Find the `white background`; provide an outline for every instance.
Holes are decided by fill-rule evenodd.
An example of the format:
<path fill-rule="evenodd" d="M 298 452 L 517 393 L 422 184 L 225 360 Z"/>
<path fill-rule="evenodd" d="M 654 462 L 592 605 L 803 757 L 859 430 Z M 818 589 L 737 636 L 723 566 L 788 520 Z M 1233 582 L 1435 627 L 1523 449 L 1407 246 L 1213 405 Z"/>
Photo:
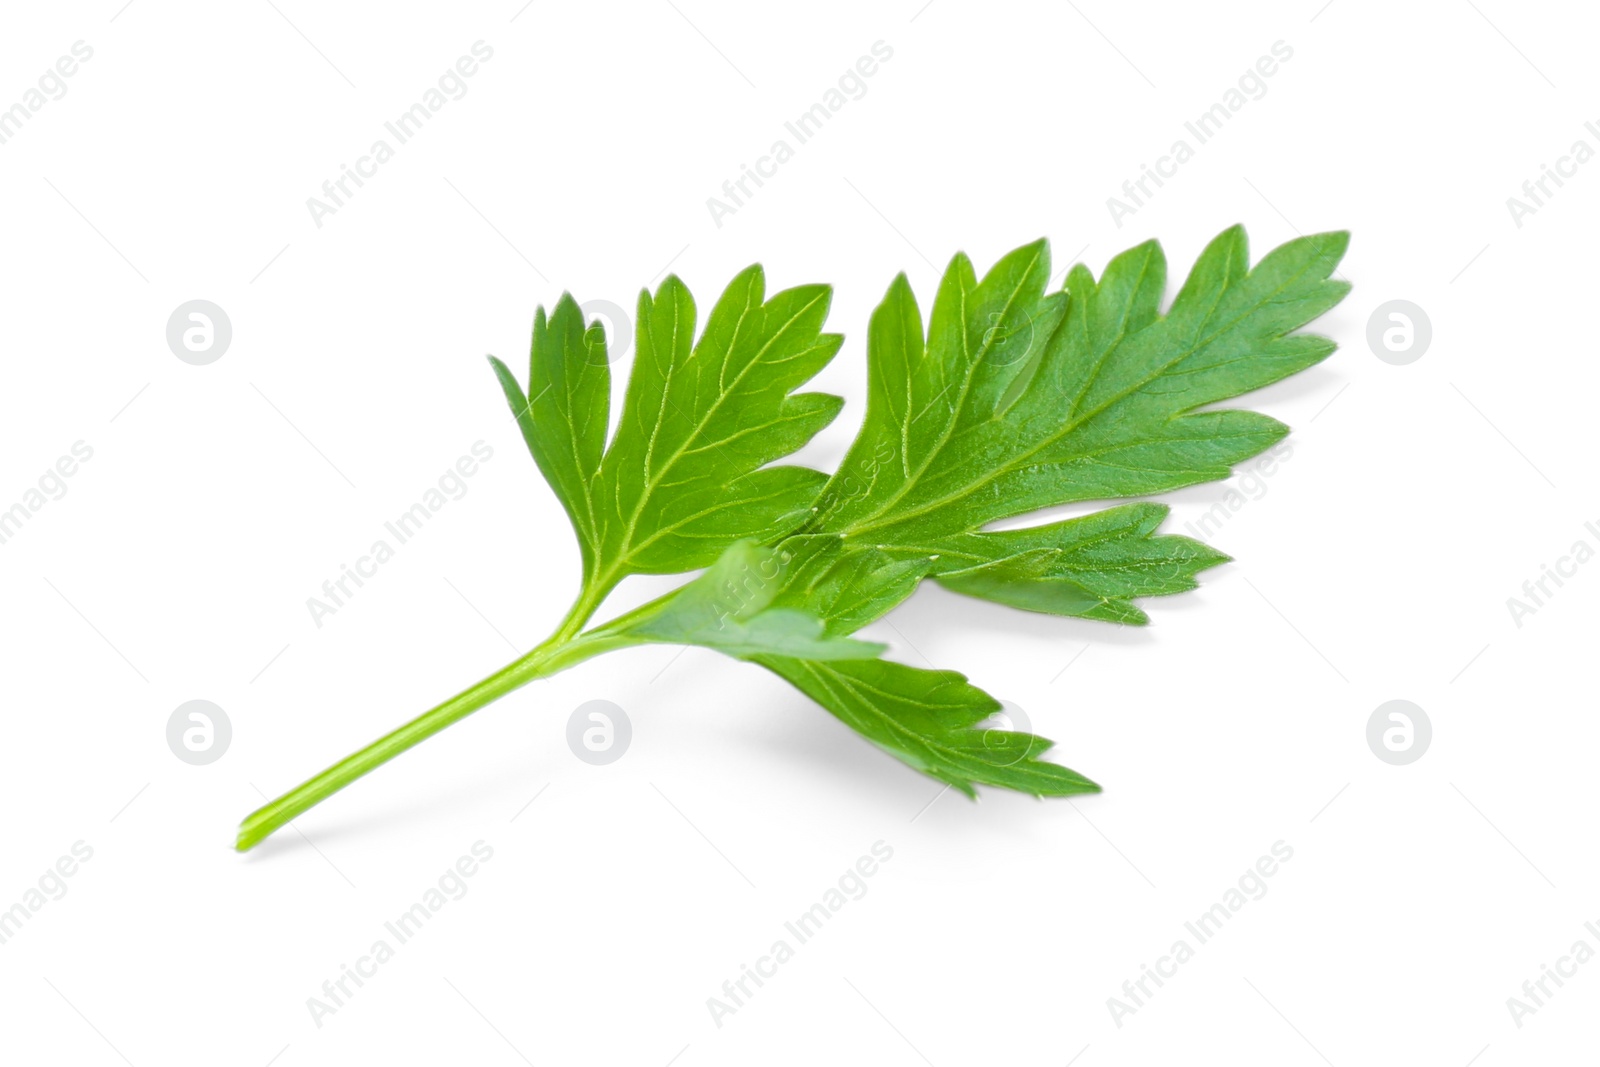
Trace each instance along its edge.
<path fill-rule="evenodd" d="M 10 507 L 80 439 L 94 455 L 0 552 L 4 672 L 0 908 L 10 907 L 78 840 L 94 854 L 0 951 L 0 1054 L 7 1062 L 92 1064 L 603 1063 L 1167 1064 L 1193 1058 L 1302 1065 L 1574 1062 L 1593 1053 L 1600 963 L 1587 964 L 1518 1028 L 1506 1003 L 1600 921 L 1600 867 L 1594 855 L 1594 620 L 1600 565 L 1585 566 L 1518 627 L 1506 604 L 1600 520 L 1592 472 L 1594 234 L 1600 165 L 1585 166 L 1519 227 L 1505 204 L 1599 119 L 1591 17 L 1576 5 L 1477 3 L 1033 4 L 559 4 L 349 5 L 114 1 L 10 10 L 0 44 L 0 106 L 10 106 L 79 39 L 94 55 L 1 149 L 0 507 Z M 230 850 L 237 819 L 273 795 L 506 662 L 548 633 L 575 591 L 578 553 L 482 358 L 492 351 L 523 370 L 532 311 L 564 290 L 625 305 L 671 265 L 707 306 L 733 272 L 760 259 L 773 286 L 830 281 L 844 350 L 816 383 L 851 403 L 802 458 L 834 464 L 860 419 L 867 314 L 901 268 L 925 300 L 956 249 L 985 267 L 1011 247 L 1048 235 L 1060 270 L 1159 236 L 1177 280 L 1213 233 L 1242 220 L 1258 255 L 1298 233 L 1349 227 L 1351 297 L 1315 327 L 1342 344 L 1332 360 L 1247 402 L 1293 425 L 1292 455 L 1209 540 L 1236 558 L 1136 629 L 1023 614 L 928 588 L 871 632 L 907 662 L 953 668 L 1022 708 L 1064 761 L 1108 788 L 1068 804 L 990 792 L 973 805 L 882 754 L 778 680 L 705 651 L 631 650 L 519 691 L 343 792 L 247 857 Z M 319 629 L 305 603 L 481 439 L 495 454 L 425 529 Z M 706 1005 L 880 839 L 894 855 L 829 925 L 719 1028 Z M 705 205 L 880 40 L 894 53 L 816 137 L 719 228 Z M 320 229 L 305 206 L 480 39 L 494 57 Z M 320 1028 L 306 1005 L 480 839 L 494 858 Z M 1117 226 L 1106 203 L 1281 40 L 1294 55 L 1156 195 Z M 1120 1027 L 1107 1005 L 1279 840 L 1294 858 Z M 565 745 L 566 717 L 589 699 L 614 700 L 632 717 L 632 748 L 607 768 L 581 764 Z M 234 740 L 218 763 L 186 766 L 164 740 L 172 709 L 199 697 L 227 710 Z M 191 298 L 223 306 L 235 336 L 217 363 L 191 367 L 167 349 L 167 316 Z M 1367 749 L 1368 716 L 1396 697 L 1424 707 L 1435 735 L 1423 759 L 1396 768 Z M 1367 347 L 1367 318 L 1392 298 L 1424 308 L 1434 340 L 1416 363 L 1389 366 Z M 1226 496 L 1221 484 L 1174 494 L 1173 533 Z"/>

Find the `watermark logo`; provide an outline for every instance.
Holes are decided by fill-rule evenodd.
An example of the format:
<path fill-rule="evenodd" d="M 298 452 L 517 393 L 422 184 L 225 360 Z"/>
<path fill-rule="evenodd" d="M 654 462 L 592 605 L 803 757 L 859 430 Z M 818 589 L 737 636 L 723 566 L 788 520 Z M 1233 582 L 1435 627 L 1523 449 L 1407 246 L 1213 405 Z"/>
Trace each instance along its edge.
<path fill-rule="evenodd" d="M 622 307 L 610 301 L 597 299 L 581 303 L 580 308 L 585 324 L 598 317 L 606 343 L 603 360 L 597 358 L 598 354 L 593 346 L 588 347 L 590 362 L 612 364 L 628 352 L 633 342 L 633 327 L 631 318 Z"/>
<path fill-rule="evenodd" d="M 177 707 L 169 718 L 166 728 L 167 741 L 172 753 L 185 763 L 201 766 L 216 762 L 225 754 L 231 743 L 232 732 L 230 719 L 221 707 L 212 702 L 204 700 L 191 700 Z"/>
<path fill-rule="evenodd" d="M 1020 733 L 1024 734 L 1031 733 L 1031 723 L 1028 715 L 1020 706 L 1008 700 L 1000 700 L 1001 708 L 988 718 L 984 724 L 983 741 L 985 748 L 998 753 L 1008 749 L 1012 750 L 1012 757 L 1002 765 L 1009 765 L 1022 759 L 1028 754 L 1029 746 L 1015 744 L 1008 735 Z"/>
<path fill-rule="evenodd" d="M 1407 300 L 1396 299 L 1385 302 L 1374 310 L 1367 323 L 1366 335 L 1370 350 L 1383 362 L 1398 366 L 1416 362 L 1425 354 L 1431 343 L 1431 320 L 1421 307 Z"/>
<path fill-rule="evenodd" d="M 167 343 L 174 355 L 185 363 L 201 366 L 215 362 L 225 354 L 231 344 L 232 334 L 231 321 L 225 311 L 215 303 L 205 300 L 192 300 L 180 305 L 171 313 L 166 328 Z"/>
<path fill-rule="evenodd" d="M 996 368 L 1008 368 L 1023 362 L 1033 353 L 1035 324 L 1032 316 L 1025 314 L 1018 318 L 999 311 L 989 313 L 989 324 L 982 334 L 980 342 L 984 349 L 983 361 Z"/>
<path fill-rule="evenodd" d="M 1391 700 L 1379 706 L 1369 718 L 1366 729 L 1367 741 L 1370 749 L 1380 760 L 1395 766 L 1407 765 L 1420 759 L 1430 747 L 1432 735 L 1431 720 L 1420 706 L 1405 700 Z"/>
<path fill-rule="evenodd" d="M 567 742 L 574 755 L 580 760 L 594 766 L 608 765 L 620 759 L 630 746 L 632 734 L 631 721 L 625 711 L 615 703 L 604 700 L 592 700 L 578 706 L 569 717 L 566 729 Z"/>

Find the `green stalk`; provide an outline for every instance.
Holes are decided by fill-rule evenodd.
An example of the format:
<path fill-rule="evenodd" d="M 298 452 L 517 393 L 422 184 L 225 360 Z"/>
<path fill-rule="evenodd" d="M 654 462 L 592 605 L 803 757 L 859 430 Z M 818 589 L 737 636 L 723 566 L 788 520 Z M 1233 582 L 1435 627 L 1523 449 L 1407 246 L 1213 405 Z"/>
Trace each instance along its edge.
<path fill-rule="evenodd" d="M 582 596 L 554 635 L 526 655 L 311 778 L 247 816 L 240 825 L 235 849 L 245 852 L 318 803 L 407 750 L 504 695 L 536 679 L 547 677 L 596 655 L 635 643 L 602 627 L 581 636 L 578 631 L 604 597 L 605 591 L 591 591 Z"/>

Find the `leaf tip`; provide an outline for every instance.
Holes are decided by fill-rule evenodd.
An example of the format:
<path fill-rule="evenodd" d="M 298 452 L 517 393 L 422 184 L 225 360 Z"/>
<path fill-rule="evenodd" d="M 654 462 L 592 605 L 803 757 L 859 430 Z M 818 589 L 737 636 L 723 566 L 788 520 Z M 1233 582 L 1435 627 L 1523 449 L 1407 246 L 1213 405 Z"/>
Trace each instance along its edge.
<path fill-rule="evenodd" d="M 1307 240 L 1316 242 L 1323 254 L 1337 262 L 1344 254 L 1348 250 L 1351 234 L 1349 230 L 1338 230 L 1308 235 Z"/>

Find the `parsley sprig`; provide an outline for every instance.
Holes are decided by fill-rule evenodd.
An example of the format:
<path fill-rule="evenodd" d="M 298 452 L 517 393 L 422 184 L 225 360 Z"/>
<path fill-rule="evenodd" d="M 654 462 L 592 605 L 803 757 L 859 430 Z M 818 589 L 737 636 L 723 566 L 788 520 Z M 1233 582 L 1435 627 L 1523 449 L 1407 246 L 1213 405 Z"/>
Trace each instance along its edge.
<path fill-rule="evenodd" d="M 236 846 L 244 851 L 334 792 L 507 692 L 614 649 L 655 642 L 704 646 L 773 671 L 869 740 L 926 774 L 973 796 L 978 784 L 1052 796 L 1099 791 L 1094 781 L 1042 757 L 1052 742 L 1031 734 L 984 727 L 1001 706 L 955 671 L 917 669 L 882 657 L 884 646 L 851 636 L 900 605 L 922 581 L 1024 610 L 1134 624 L 1148 621 L 1135 599 L 1193 589 L 1198 573 L 1229 558 L 1189 538 L 1156 533 L 1169 509 L 1144 501 L 1020 529 L 992 530 L 991 525 L 1062 504 L 1141 497 L 1217 479 L 1281 439 L 1289 428 L 1260 413 L 1211 406 L 1305 370 L 1334 352 L 1333 341 L 1296 331 L 1338 303 L 1350 286 L 1331 277 L 1348 244 L 1344 232 L 1306 236 L 1277 247 L 1251 269 L 1244 230 L 1234 226 L 1209 243 L 1165 313 L 1166 259 L 1154 240 L 1117 255 L 1098 280 L 1081 264 L 1051 293 L 1047 242 L 1017 248 L 980 278 L 964 254 L 951 260 L 926 319 L 903 273 L 892 284 L 868 325 L 868 402 L 859 435 L 834 475 L 783 462 L 839 414 L 840 397 L 799 390 L 836 355 L 843 338 L 822 331 L 832 290 L 817 284 L 768 293 L 759 265 L 737 275 L 698 328 L 696 301 L 675 275 L 638 299 L 637 346 L 616 431 L 607 441 L 611 387 L 605 335 L 568 294 L 535 320 L 527 388 L 498 358 L 490 360 L 534 459 L 569 516 L 583 560 L 578 597 L 555 633 L 528 654 L 261 808 L 242 822 Z M 702 573 L 668 594 L 603 624 L 588 625 L 609 594 L 630 575 Z"/>

